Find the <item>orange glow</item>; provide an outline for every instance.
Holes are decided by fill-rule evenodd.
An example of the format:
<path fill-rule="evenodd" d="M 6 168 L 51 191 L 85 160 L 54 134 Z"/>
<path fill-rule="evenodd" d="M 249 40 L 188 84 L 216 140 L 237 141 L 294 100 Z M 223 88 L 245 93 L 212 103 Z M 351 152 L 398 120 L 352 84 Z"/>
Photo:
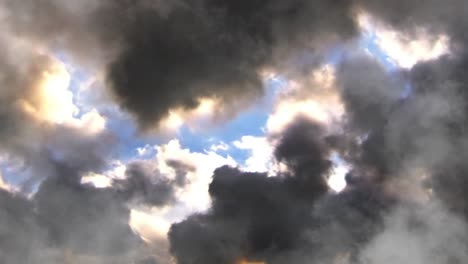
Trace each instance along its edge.
<path fill-rule="evenodd" d="M 257 261 L 250 261 L 242 260 L 238 263 L 241 264 L 266 264 L 265 262 Z"/>

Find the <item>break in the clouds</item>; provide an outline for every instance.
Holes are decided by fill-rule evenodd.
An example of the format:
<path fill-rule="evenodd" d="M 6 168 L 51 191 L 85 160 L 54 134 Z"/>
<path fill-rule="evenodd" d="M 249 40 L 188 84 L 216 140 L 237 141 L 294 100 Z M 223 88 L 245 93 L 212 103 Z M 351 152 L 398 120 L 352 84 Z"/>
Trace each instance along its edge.
<path fill-rule="evenodd" d="M 467 115 L 467 5 L 464 0 L 435 1 L 371 0 L 330 1 L 320 0 L 267 0 L 245 1 L 216 0 L 174 1 L 148 0 L 136 1 L 0 0 L 0 153 L 3 167 L 0 195 L 0 263 L 197 263 L 344 263 L 348 264 L 425 263 L 466 263 L 468 212 L 466 201 Z M 250 127 L 264 127 L 261 135 L 242 135 L 236 140 L 220 138 L 221 143 L 195 152 L 181 145 L 182 138 L 155 143 L 163 129 L 185 127 L 204 133 L 245 110 L 270 88 L 264 78 L 272 72 L 288 86 L 276 94 L 263 124 L 246 124 Z M 85 92 L 96 95 L 85 108 L 80 104 L 73 81 L 74 77 L 62 58 L 100 80 Z M 346 167 L 346 187 L 340 192 L 333 192 L 329 185 L 335 169 Z M 133 124 L 96 105 L 103 98 L 131 117 Z M 243 161 L 234 161 L 229 152 L 247 149 L 252 155 Z M 135 124 L 137 128 L 130 141 L 123 131 Z M 362 36 L 370 41 L 374 48 L 362 48 Z M 207 117 L 217 124 L 205 123 Z"/>

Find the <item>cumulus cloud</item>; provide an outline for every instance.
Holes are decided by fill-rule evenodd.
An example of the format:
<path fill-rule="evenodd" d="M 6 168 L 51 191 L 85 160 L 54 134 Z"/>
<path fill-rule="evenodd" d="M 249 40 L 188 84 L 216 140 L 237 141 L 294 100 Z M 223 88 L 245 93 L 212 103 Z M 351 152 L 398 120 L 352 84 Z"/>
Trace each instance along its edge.
<path fill-rule="evenodd" d="M 232 142 L 236 148 L 249 151 L 250 155 L 245 162 L 243 169 L 244 170 L 252 172 L 269 172 L 274 170 L 273 155 L 273 148 L 271 143 L 266 137 L 262 137 L 244 136 L 240 140 Z"/>

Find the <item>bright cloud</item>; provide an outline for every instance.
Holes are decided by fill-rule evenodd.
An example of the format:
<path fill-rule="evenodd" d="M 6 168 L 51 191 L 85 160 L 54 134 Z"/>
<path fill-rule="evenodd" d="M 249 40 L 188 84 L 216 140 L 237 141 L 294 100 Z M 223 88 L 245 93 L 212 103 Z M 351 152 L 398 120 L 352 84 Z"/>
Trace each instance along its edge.
<path fill-rule="evenodd" d="M 266 132 L 272 134 L 279 133 L 285 129 L 297 116 L 304 116 L 327 126 L 332 125 L 334 121 L 339 120 L 345 111 L 335 86 L 335 71 L 333 66 L 329 65 L 325 65 L 312 73 L 309 78 L 297 81 L 291 80 L 286 88 L 281 92 L 277 98 L 276 104 L 272 114 L 269 117 L 266 124 Z"/>
<path fill-rule="evenodd" d="M 145 241 L 150 242 L 165 239 L 170 228 L 171 222 L 164 218 L 162 210 L 146 210 L 132 209 L 131 211 L 129 224 L 135 232 L 136 231 Z"/>
<path fill-rule="evenodd" d="M 4 181 L 4 179 L 1 173 L 0 174 L 0 189 L 7 191 L 12 191 L 13 189 L 13 187 Z"/>
<path fill-rule="evenodd" d="M 442 55 L 449 53 L 449 38 L 444 35 L 431 35 L 428 31 L 423 28 L 418 29 L 415 36 L 409 36 L 394 30 L 365 14 L 361 14 L 359 17 L 359 23 L 363 31 L 367 34 L 373 35 L 375 36 L 374 41 L 386 55 L 391 62 L 402 68 L 411 68 L 417 63 L 421 61 L 425 61 L 438 58 Z"/>
<path fill-rule="evenodd" d="M 97 188 L 107 188 L 112 186 L 112 179 L 107 176 L 101 174 L 93 173 L 89 173 L 89 174 L 82 177 L 81 182 L 83 184 L 90 184 Z"/>
<path fill-rule="evenodd" d="M 171 161 L 177 161 L 194 166 L 194 171 L 187 171 L 187 185 L 180 188 L 176 193 L 178 201 L 175 205 L 158 209 L 154 208 L 149 210 L 133 209 L 131 213 L 130 226 L 140 234 L 145 239 L 149 241 L 155 241 L 159 239 L 165 239 L 171 224 L 176 221 L 180 221 L 193 212 L 199 212 L 204 211 L 209 208 L 211 201 L 208 192 L 208 188 L 214 170 L 223 165 L 236 166 L 236 162 L 229 156 L 225 157 L 219 155 L 212 151 L 202 153 L 192 152 L 188 149 L 183 149 L 178 140 L 172 140 L 168 143 L 160 146 L 156 146 L 157 153 L 154 159 L 149 161 L 157 165 L 159 171 L 169 177 L 175 177 L 175 171 L 168 163 Z"/>
<path fill-rule="evenodd" d="M 23 99 L 19 102 L 23 109 L 24 110 L 38 119 L 58 124 L 65 123 L 78 113 L 78 109 L 73 103 L 73 94 L 69 89 L 70 82 L 71 78 L 69 73 L 66 69 L 64 64 L 55 59 L 48 69 L 44 70 L 41 75 L 34 88 L 33 94 L 28 98 Z"/>
<path fill-rule="evenodd" d="M 71 89 L 71 76 L 64 63 L 55 59 L 51 64 L 48 69 L 44 70 L 40 78 L 37 82 L 31 95 L 26 98 L 21 99 L 18 103 L 23 110 L 38 120 L 56 125 L 61 125 L 70 126 L 80 130 L 84 133 L 89 134 L 96 134 L 105 130 L 106 122 L 105 117 L 100 114 L 97 109 L 93 108 L 86 112 L 82 112 L 79 107 L 74 103 L 75 95 Z"/>
<path fill-rule="evenodd" d="M 219 142 L 219 143 L 211 145 L 210 148 L 210 150 L 214 152 L 223 151 L 228 151 L 230 149 L 229 145 L 224 142 Z"/>
<path fill-rule="evenodd" d="M 266 137 L 243 136 L 240 140 L 233 142 L 233 145 L 237 148 L 242 150 L 246 150 L 250 152 L 250 156 L 242 167 L 243 170 L 253 172 L 271 172 L 273 169 L 273 147 Z"/>
<path fill-rule="evenodd" d="M 187 173 L 187 177 L 188 185 L 177 192 L 178 199 L 187 206 L 190 210 L 197 211 L 202 211 L 208 208 L 210 204 L 210 199 L 208 193 L 208 188 L 214 170 L 219 167 L 225 165 L 235 166 L 238 164 L 229 156 L 222 156 L 213 151 L 207 151 L 203 153 L 193 152 L 186 148 L 182 148 L 179 141 L 175 139 L 169 142 L 168 144 L 159 146 L 157 148 L 156 162 L 160 171 L 165 174 L 175 176 L 175 172 L 173 168 L 168 165 L 168 161 L 179 161 L 184 164 L 188 164 L 194 167 L 194 170 Z"/>
<path fill-rule="evenodd" d="M 347 184 L 345 178 L 350 169 L 349 165 L 346 164 L 342 161 L 337 161 L 335 158 L 334 162 L 334 166 L 328 179 L 328 184 L 331 189 L 336 192 L 338 192 L 343 191 Z"/>
<path fill-rule="evenodd" d="M 159 129 L 161 129 L 168 133 L 174 132 L 181 128 L 183 125 L 187 125 L 189 127 L 194 130 L 203 130 L 205 124 L 210 124 L 216 116 L 215 115 L 217 114 L 216 109 L 221 107 L 215 99 L 207 98 L 202 98 L 198 100 L 198 105 L 195 109 L 191 110 L 181 109 L 174 109 L 170 110 L 168 115 L 161 123 Z"/>

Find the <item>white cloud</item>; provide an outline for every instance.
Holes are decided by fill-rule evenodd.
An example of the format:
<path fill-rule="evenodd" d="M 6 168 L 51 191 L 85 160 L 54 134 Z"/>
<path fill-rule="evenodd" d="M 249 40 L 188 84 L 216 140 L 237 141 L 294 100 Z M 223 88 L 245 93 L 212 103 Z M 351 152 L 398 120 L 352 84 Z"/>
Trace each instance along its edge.
<path fill-rule="evenodd" d="M 341 118 L 344 112 L 344 108 L 337 90 L 335 86 L 335 70 L 333 66 L 329 65 L 325 65 L 310 74 L 309 78 L 301 80 L 290 80 L 284 91 L 278 94 L 277 100 L 273 111 L 270 115 L 265 126 L 267 134 L 274 134 L 281 133 L 297 116 L 304 116 L 309 118 L 328 127 L 332 125 Z"/>
<path fill-rule="evenodd" d="M 177 194 L 180 201 L 185 204 L 190 210 L 197 211 L 201 211 L 207 209 L 210 204 L 210 200 L 208 192 L 208 186 L 211 181 L 213 172 L 217 168 L 224 165 L 236 166 L 238 164 L 229 156 L 222 156 L 213 151 L 207 151 L 203 153 L 196 152 L 192 152 L 188 149 L 182 148 L 179 141 L 175 139 L 164 145 L 158 146 L 156 158 L 159 170 L 163 173 L 175 177 L 175 173 L 172 167 L 167 164 L 168 161 L 179 161 L 185 164 L 188 164 L 194 167 L 194 171 L 187 173 L 188 186 L 179 190 Z"/>
<path fill-rule="evenodd" d="M 102 173 L 90 172 L 82 176 L 81 181 L 82 184 L 90 184 L 97 188 L 106 188 L 111 187 L 114 179 L 124 179 L 125 177 L 126 165 L 120 161 L 112 161 L 109 169 Z"/>
<path fill-rule="evenodd" d="M 141 147 L 137 148 L 137 153 L 139 157 L 146 157 L 150 155 L 153 155 L 156 150 L 156 148 L 155 147 L 148 144 L 143 147 Z"/>
<path fill-rule="evenodd" d="M 69 126 L 77 129 L 86 134 L 96 134 L 105 130 L 106 120 L 95 108 L 90 108 L 89 111 L 82 111 L 75 103 L 76 97 L 70 86 L 72 76 L 68 71 L 64 63 L 55 59 L 49 64 L 47 69 L 44 69 L 39 79 L 35 84 L 33 92 L 26 98 L 22 98 L 18 102 L 19 107 L 37 120 L 55 125 L 60 125 Z"/>
<path fill-rule="evenodd" d="M 70 125 L 84 132 L 84 133 L 93 134 L 97 134 L 105 130 L 106 125 L 106 121 L 105 117 L 100 114 L 96 109 L 92 109 L 91 111 L 85 113 L 79 118 L 73 118 L 69 120 L 68 125 Z"/>
<path fill-rule="evenodd" d="M 271 172 L 273 169 L 273 147 L 266 137 L 243 136 L 240 140 L 232 142 L 237 149 L 246 150 L 250 152 L 250 156 L 245 162 L 242 167 L 243 170 L 251 172 Z"/>
<path fill-rule="evenodd" d="M 112 186 L 112 179 L 104 175 L 95 173 L 89 173 L 81 178 L 81 183 L 84 184 L 90 184 L 97 188 L 107 188 L 111 186 Z"/>
<path fill-rule="evenodd" d="M 15 189 L 10 185 L 4 181 L 3 175 L 0 172 L 0 189 L 11 192 L 12 191 Z"/>
<path fill-rule="evenodd" d="M 167 234 L 171 226 L 171 222 L 164 218 L 164 212 L 160 210 L 151 210 L 131 209 L 129 224 L 133 230 L 139 234 L 145 241 L 150 242 L 156 241 L 167 238 Z"/>
<path fill-rule="evenodd" d="M 411 68 L 417 63 L 421 61 L 425 61 L 437 58 L 445 54 L 449 53 L 449 38 L 444 35 L 431 35 L 426 29 L 422 28 L 417 29 L 414 35 L 410 36 L 394 30 L 373 18 L 368 15 L 362 14 L 359 17 L 359 23 L 364 33 L 370 35 L 370 36 L 375 35 L 375 42 L 386 55 L 387 55 L 391 62 L 402 68 Z"/>
<path fill-rule="evenodd" d="M 142 160 L 134 159 L 129 162 L 137 161 L 144 162 L 149 166 L 153 167 L 166 178 L 173 179 L 176 177 L 176 172 L 171 165 L 171 161 L 176 161 L 194 168 L 186 172 L 187 184 L 183 186 L 176 188 L 176 195 L 177 201 L 175 204 L 161 208 L 153 208 L 147 209 L 135 208 L 131 211 L 130 226 L 145 239 L 149 241 L 154 241 L 160 239 L 165 239 L 170 226 L 173 223 L 182 220 L 190 214 L 207 210 L 210 206 L 211 202 L 208 191 L 209 185 L 211 182 L 213 173 L 215 169 L 224 165 L 237 166 L 237 163 L 229 156 L 218 155 L 215 151 L 193 152 L 189 149 L 183 148 L 177 139 L 172 139 L 167 144 L 152 146 L 145 146 L 144 149 L 156 149 L 156 154 L 152 158 Z M 114 168 L 102 174 L 109 178 L 123 177 L 126 166 L 120 162 L 116 162 Z"/>
<path fill-rule="evenodd" d="M 224 142 L 219 142 L 219 143 L 211 145 L 210 148 L 211 151 L 215 152 L 222 151 L 226 151 L 230 149 L 229 145 Z"/>

